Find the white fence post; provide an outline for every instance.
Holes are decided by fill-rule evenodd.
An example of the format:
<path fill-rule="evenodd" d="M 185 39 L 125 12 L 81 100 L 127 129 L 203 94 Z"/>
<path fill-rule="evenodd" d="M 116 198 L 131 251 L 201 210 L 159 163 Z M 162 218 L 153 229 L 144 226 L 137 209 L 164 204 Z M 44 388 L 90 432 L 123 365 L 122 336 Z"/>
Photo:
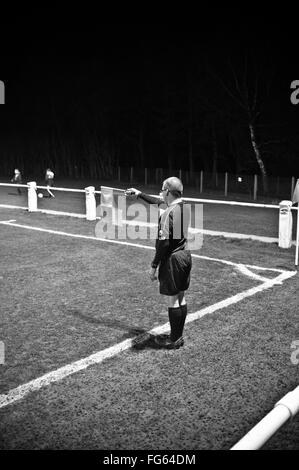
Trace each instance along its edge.
<path fill-rule="evenodd" d="M 37 211 L 37 199 L 36 182 L 28 182 L 28 210 L 29 212 L 33 212 Z"/>
<path fill-rule="evenodd" d="M 91 186 L 85 188 L 86 194 L 86 219 L 89 220 L 96 220 L 96 208 L 95 191 L 95 187 Z"/>
<path fill-rule="evenodd" d="M 256 200 L 257 198 L 258 182 L 258 175 L 255 174 L 254 177 L 254 182 L 253 195 L 253 199 Z"/>
<path fill-rule="evenodd" d="M 280 201 L 279 220 L 279 248 L 290 248 L 292 245 L 292 229 L 293 223 L 291 207 L 292 209 L 292 201 L 286 200 Z"/>
<path fill-rule="evenodd" d="M 203 171 L 201 171 L 200 174 L 200 193 L 204 192 L 203 191 Z"/>
<path fill-rule="evenodd" d="M 292 177 L 291 180 L 291 195 L 290 199 L 292 199 L 294 191 L 295 183 L 295 177 Z"/>

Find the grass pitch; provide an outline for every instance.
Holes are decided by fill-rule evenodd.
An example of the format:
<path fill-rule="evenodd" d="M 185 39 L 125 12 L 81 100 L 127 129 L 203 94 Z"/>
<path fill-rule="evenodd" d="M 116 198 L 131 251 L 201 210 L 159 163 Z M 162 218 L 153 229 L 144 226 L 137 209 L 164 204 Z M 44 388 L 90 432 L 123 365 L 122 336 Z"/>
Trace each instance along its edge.
<path fill-rule="evenodd" d="M 138 350 L 130 348 L 102 362 L 43 387 L 0 409 L 0 449 L 195 449 L 228 449 L 264 416 L 282 396 L 298 384 L 298 367 L 291 363 L 291 343 L 298 338 L 298 275 L 283 283 L 187 324 L 185 328 L 185 347 L 175 351 L 158 350 L 148 347 Z M 167 322 L 167 303 L 158 294 L 157 285 L 148 280 L 148 268 L 154 252 L 140 247 L 114 245 L 96 240 L 72 237 L 0 224 L 1 276 L 1 338 L 5 343 L 5 364 L 1 365 L 0 394 L 5 395 L 21 385 L 95 353 L 106 349 Z M 206 259 L 194 258 L 191 284 L 187 296 L 190 314 L 261 284 L 260 280 L 250 278 L 241 273 L 236 266 Z M 280 250 L 277 245 L 212 237 L 205 237 L 203 247 L 198 254 L 207 257 L 277 269 L 293 270 L 294 249 Z M 15 219 L 19 225 L 94 237 L 96 223 L 78 219 L 0 209 L 0 220 Z M 296 419 L 283 427 L 264 447 L 270 449 L 298 449 L 299 426 Z M 256 274 L 272 279 L 279 274 L 272 271 L 254 270 Z"/>

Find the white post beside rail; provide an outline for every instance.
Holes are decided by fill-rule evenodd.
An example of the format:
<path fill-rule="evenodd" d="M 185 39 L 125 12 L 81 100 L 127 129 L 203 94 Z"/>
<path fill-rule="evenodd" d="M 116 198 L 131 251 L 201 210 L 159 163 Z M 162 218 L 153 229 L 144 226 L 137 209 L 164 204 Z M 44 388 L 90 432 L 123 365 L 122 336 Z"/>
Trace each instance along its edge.
<path fill-rule="evenodd" d="M 294 390 L 286 394 L 280 401 L 276 403 L 273 410 L 269 413 L 255 426 L 239 441 L 230 450 L 256 450 L 262 447 L 270 438 L 289 418 L 293 418 L 299 411 L 299 385 Z"/>
<path fill-rule="evenodd" d="M 286 200 L 280 201 L 279 220 L 279 242 L 278 246 L 281 248 L 290 248 L 292 245 L 292 229 L 293 225 L 292 212 L 291 210 L 292 206 L 292 201 Z"/>
<path fill-rule="evenodd" d="M 299 205 L 298 203 L 297 210 L 297 223 L 296 240 L 295 258 L 295 266 L 298 266 L 299 248 Z"/>
<path fill-rule="evenodd" d="M 293 196 L 295 184 L 295 177 L 292 177 L 291 180 L 291 199 Z"/>
<path fill-rule="evenodd" d="M 37 190 L 36 192 L 37 187 L 36 182 L 29 182 L 27 183 L 28 187 L 28 210 L 29 212 L 33 212 L 37 211 Z"/>
<path fill-rule="evenodd" d="M 86 219 L 89 220 L 96 220 L 96 208 L 95 191 L 95 187 L 91 186 L 85 188 L 86 194 Z"/>

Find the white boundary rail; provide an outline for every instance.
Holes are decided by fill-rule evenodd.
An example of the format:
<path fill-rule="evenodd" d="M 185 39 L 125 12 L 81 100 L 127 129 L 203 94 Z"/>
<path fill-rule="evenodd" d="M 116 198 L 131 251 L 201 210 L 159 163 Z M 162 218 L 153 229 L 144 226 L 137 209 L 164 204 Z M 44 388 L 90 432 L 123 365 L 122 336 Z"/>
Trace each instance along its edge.
<path fill-rule="evenodd" d="M 51 187 L 52 191 L 68 192 L 85 194 L 86 210 L 85 214 L 82 214 L 44 209 L 37 209 L 36 191 L 40 189 L 47 190 L 48 186 L 37 186 L 35 182 L 32 182 L 27 184 L 0 183 L 0 187 L 20 187 L 28 189 L 28 210 L 31 212 L 40 212 L 55 215 L 62 215 L 81 218 L 85 218 L 88 220 L 93 220 L 100 219 L 96 213 L 96 207 L 95 194 L 101 194 L 101 191 L 96 191 L 93 185 L 84 189 L 79 189 L 55 187 Z M 235 201 L 228 201 L 198 198 L 183 198 L 185 202 L 220 204 L 225 205 L 272 209 L 279 210 L 281 206 L 277 205 L 241 202 Z M 207 235 L 218 236 L 222 236 L 230 238 L 249 239 L 270 243 L 275 243 L 279 242 L 279 238 L 250 235 L 243 234 L 203 230 L 202 232 Z M 297 220 L 297 233 L 296 238 L 297 242 L 291 242 L 291 245 L 296 245 L 296 250 L 295 265 L 298 265 L 298 242 L 299 220 Z M 17 206 L 2 205 L 2 207 L 10 208 L 17 208 Z M 298 207 L 291 207 L 291 210 L 299 212 Z M 118 188 L 110 188 L 116 190 L 125 191 Z M 19 208 L 26 209 L 24 207 Z"/>
<path fill-rule="evenodd" d="M 295 416 L 299 411 L 299 385 L 294 390 L 288 393 L 280 400 L 275 404 L 273 410 L 269 413 L 255 426 L 239 441 L 230 450 L 257 450 L 261 448 L 274 434 L 284 423 Z"/>

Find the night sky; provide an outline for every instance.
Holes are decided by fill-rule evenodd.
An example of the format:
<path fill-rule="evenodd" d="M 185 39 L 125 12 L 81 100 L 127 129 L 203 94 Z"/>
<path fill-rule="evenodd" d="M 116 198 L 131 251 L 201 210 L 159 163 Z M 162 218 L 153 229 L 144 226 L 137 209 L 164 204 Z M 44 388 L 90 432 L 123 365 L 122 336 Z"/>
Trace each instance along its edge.
<path fill-rule="evenodd" d="M 299 80 L 299 59 L 298 14 L 293 10 L 262 12 L 254 6 L 234 9 L 214 8 L 184 16 L 168 23 L 102 23 L 99 13 L 74 10 L 58 14 L 48 7 L 23 11 L 0 17 L 1 41 L 0 79 L 5 83 L 6 103 L 0 107 L 1 171 L 4 174 L 19 161 L 17 155 L 23 147 L 25 155 L 19 164 L 32 173 L 32 154 L 47 153 L 47 158 L 36 157 L 36 166 L 48 163 L 58 167 L 65 173 L 61 146 L 67 141 L 70 148 L 79 148 L 87 173 L 90 160 L 87 148 L 96 134 L 98 149 L 106 145 L 109 150 L 109 164 L 118 165 L 181 167 L 184 163 L 187 169 L 191 146 L 187 136 L 192 135 L 193 170 L 220 171 L 258 171 L 248 135 L 246 120 L 235 99 L 234 76 L 245 77 L 251 99 L 251 88 L 258 76 L 258 107 L 262 110 L 256 121 L 257 138 L 268 174 L 295 175 L 299 173 L 299 105 L 293 105 L 290 100 L 292 80 Z M 223 84 L 233 91 L 234 97 L 229 95 Z M 76 156 L 71 164 L 77 164 L 81 157 Z M 143 149 L 139 149 L 142 135 Z M 215 158 L 215 141 L 218 153 Z M 50 138 L 51 148 L 46 143 Z"/>

